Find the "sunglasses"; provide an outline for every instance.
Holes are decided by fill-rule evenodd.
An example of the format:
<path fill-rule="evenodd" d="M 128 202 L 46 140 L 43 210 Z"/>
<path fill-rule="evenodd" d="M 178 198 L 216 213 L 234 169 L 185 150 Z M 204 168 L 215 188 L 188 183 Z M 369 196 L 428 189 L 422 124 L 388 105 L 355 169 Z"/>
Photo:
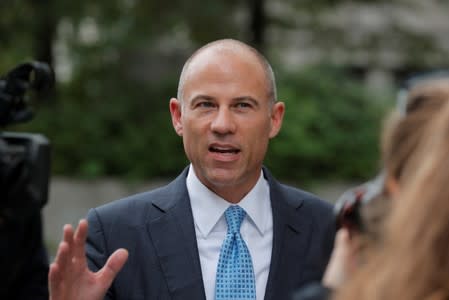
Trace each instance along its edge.
<path fill-rule="evenodd" d="M 339 197 L 334 206 L 334 212 L 336 219 L 337 229 L 344 227 L 348 229 L 351 232 L 365 232 L 365 228 L 362 216 L 361 215 L 361 207 L 374 200 L 379 196 L 383 194 L 384 189 L 385 176 L 383 172 L 373 179 L 363 184 L 348 190 Z"/>

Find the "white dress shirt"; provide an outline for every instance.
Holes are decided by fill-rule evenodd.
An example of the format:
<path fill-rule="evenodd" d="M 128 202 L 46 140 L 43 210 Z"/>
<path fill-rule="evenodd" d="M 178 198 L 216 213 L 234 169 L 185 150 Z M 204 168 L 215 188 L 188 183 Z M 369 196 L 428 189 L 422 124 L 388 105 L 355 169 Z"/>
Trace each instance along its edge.
<path fill-rule="evenodd" d="M 191 164 L 186 182 L 191 204 L 194 221 L 206 299 L 211 300 L 215 299 L 215 284 L 217 267 L 221 247 L 227 232 L 227 224 L 224 215 L 225 210 L 232 204 L 217 195 L 199 181 Z M 253 189 L 238 203 L 247 213 L 241 225 L 241 234 L 251 254 L 256 283 L 256 300 L 264 299 L 271 259 L 273 231 L 272 209 L 269 194 L 269 186 L 261 171 L 260 177 Z"/>

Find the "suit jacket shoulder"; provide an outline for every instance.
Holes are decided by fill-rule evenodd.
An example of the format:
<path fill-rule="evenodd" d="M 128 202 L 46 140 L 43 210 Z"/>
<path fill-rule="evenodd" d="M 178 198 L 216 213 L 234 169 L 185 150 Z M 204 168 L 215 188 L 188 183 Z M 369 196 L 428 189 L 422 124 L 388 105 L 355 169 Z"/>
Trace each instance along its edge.
<path fill-rule="evenodd" d="M 264 174 L 270 185 L 270 193 L 273 215 L 273 247 L 271 264 L 265 299 L 289 299 L 294 291 L 308 283 L 321 280 L 328 262 L 333 246 L 336 227 L 331 204 L 310 193 L 297 188 L 281 184 L 273 178 L 265 167 Z"/>
<path fill-rule="evenodd" d="M 86 250 L 89 267 L 93 270 L 98 270 L 104 265 L 108 257 L 118 248 L 126 248 L 129 253 L 129 258 L 122 270 L 118 274 L 105 299 L 205 299 L 192 214 L 185 181 L 187 169 L 181 175 L 168 185 L 154 190 L 118 200 L 97 208 L 90 210 L 88 214 L 89 229 Z"/>

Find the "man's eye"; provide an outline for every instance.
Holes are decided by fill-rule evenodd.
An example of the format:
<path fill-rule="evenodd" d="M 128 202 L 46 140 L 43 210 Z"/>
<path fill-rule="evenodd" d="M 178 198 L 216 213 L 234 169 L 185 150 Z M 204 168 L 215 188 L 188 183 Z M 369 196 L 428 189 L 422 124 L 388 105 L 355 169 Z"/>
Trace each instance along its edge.
<path fill-rule="evenodd" d="M 251 104 L 246 102 L 239 102 L 241 103 L 237 103 L 236 106 L 238 108 L 250 108 L 251 106 Z"/>
<path fill-rule="evenodd" d="M 211 102 L 199 102 L 197 105 L 197 107 L 204 108 L 211 108 L 215 105 Z"/>

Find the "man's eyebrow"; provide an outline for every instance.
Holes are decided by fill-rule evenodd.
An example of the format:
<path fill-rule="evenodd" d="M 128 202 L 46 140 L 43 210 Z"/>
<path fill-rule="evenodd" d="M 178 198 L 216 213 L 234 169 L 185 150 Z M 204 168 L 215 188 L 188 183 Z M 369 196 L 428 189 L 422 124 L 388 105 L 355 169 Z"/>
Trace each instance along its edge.
<path fill-rule="evenodd" d="M 199 95 L 194 95 L 196 96 L 192 98 L 192 102 L 198 100 L 213 100 L 214 98 L 214 97 L 207 95 L 201 94 L 197 94 Z"/>

